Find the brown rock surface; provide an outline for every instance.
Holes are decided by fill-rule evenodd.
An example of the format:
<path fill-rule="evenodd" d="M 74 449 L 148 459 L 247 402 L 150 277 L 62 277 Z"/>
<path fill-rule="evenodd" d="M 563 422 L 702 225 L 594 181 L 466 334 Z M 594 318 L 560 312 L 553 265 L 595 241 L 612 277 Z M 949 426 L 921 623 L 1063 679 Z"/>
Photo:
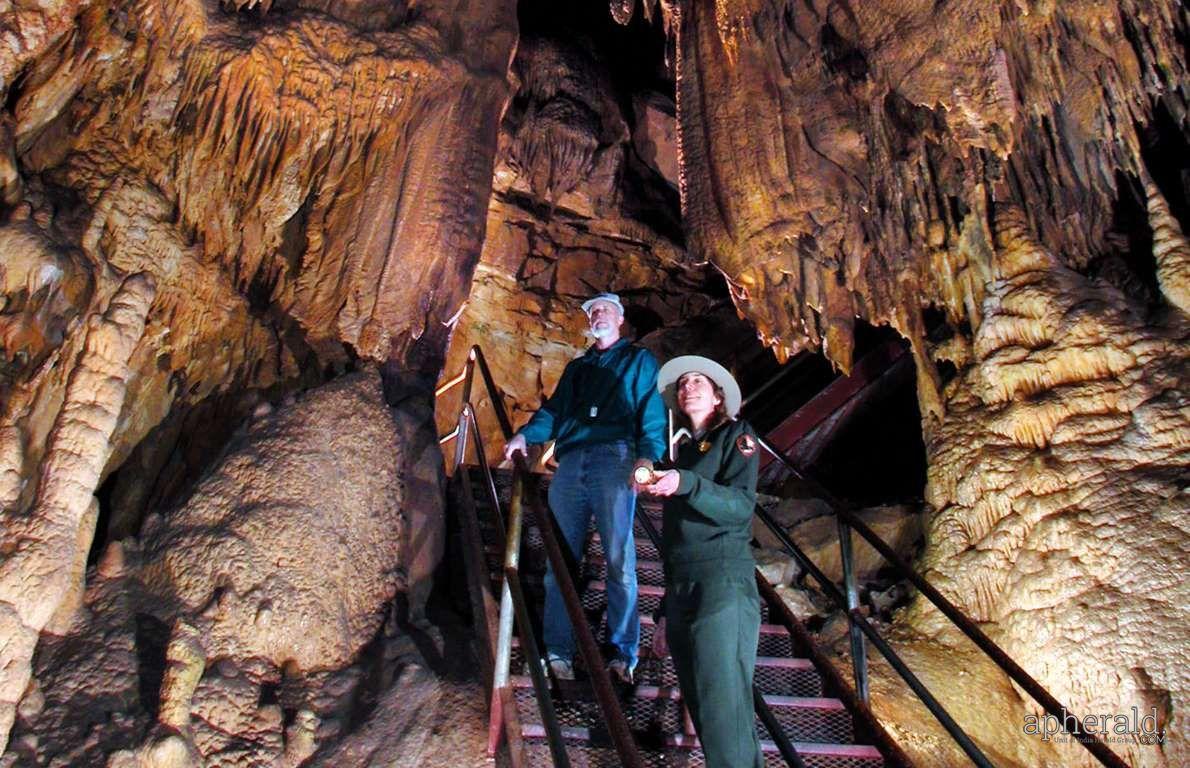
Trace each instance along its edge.
<path fill-rule="evenodd" d="M 886 506 L 855 511 L 856 515 L 904 559 L 912 561 L 922 534 L 922 516 L 918 511 L 906 506 Z M 818 567 L 835 582 L 842 582 L 842 568 L 836 517 L 832 516 L 814 518 L 797 524 L 789 530 L 790 536 Z M 874 580 L 879 570 L 889 567 L 885 559 L 858 534 L 852 533 L 852 546 L 855 577 L 860 584 Z"/>
<path fill-rule="evenodd" d="M 68 631 L 48 642 L 39 655 L 37 675 L 46 688 L 43 706 L 23 716 L 15 753 L 39 765 L 54 759 L 80 764 L 110 755 L 115 764 L 164 765 L 199 758 L 204 765 L 297 764 L 314 752 L 318 739 L 331 737 L 350 708 L 361 673 L 351 666 L 377 637 L 393 595 L 403 584 L 404 510 L 411 506 L 398 473 L 404 462 L 398 424 L 406 417 L 385 406 L 378 377 L 374 370 L 344 376 L 249 424 L 235 439 L 187 504 L 166 517 L 151 517 L 140 539 L 110 546 Z M 144 745 L 133 749 L 152 713 L 159 723 Z M 264 685 L 281 689 L 280 703 L 261 703 Z M 286 730 L 283 706 L 293 710 L 295 722 Z M 191 739 L 176 743 L 177 732 Z"/>
<path fill-rule="evenodd" d="M 258 658 L 300 674 L 346 666 L 379 629 L 383 608 L 400 586 L 399 557 L 404 534 L 401 510 L 405 494 L 398 473 L 402 448 L 374 372 L 343 376 L 253 424 L 230 444 L 218 467 L 199 484 L 190 502 L 164 519 L 151 519 L 142 533 L 143 563 L 140 577 L 148 591 L 174 612 L 158 611 L 162 616 L 201 617 L 202 646 L 209 657 Z"/>

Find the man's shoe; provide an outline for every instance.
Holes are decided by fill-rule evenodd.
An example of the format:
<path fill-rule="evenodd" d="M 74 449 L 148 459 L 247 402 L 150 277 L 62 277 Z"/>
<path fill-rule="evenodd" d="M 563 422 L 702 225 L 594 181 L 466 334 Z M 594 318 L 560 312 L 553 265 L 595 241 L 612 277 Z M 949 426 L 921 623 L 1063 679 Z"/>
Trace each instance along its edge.
<path fill-rule="evenodd" d="M 622 659 L 614 659 L 608 663 L 607 670 L 613 680 L 628 685 L 632 685 L 634 681 L 633 669 Z"/>
<path fill-rule="evenodd" d="M 551 653 L 547 657 L 545 664 L 547 671 L 557 680 L 562 680 L 571 681 L 575 680 L 575 675 L 573 665 L 571 661 Z"/>

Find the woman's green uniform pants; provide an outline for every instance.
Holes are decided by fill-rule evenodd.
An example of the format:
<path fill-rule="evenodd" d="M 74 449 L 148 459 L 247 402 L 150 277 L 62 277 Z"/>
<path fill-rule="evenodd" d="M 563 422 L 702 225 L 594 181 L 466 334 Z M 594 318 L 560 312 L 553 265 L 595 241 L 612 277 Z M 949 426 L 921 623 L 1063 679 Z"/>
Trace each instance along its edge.
<path fill-rule="evenodd" d="M 760 603 L 754 576 L 725 575 L 667 584 L 665 604 L 667 636 L 684 700 L 702 744 L 707 768 L 762 768 L 763 761 L 755 725 L 752 689 L 760 622 Z"/>

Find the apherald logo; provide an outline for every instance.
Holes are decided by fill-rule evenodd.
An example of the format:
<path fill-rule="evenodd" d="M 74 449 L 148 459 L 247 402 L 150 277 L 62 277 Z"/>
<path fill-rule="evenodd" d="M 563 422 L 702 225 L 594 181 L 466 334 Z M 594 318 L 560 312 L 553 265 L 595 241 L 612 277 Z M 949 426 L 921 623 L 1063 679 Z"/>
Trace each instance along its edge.
<path fill-rule="evenodd" d="M 1130 715 L 1117 713 L 1113 714 L 1087 715 L 1080 719 L 1063 708 L 1061 718 L 1051 714 L 1025 716 L 1024 733 L 1031 735 L 1040 735 L 1046 743 L 1052 739 L 1057 742 L 1088 740 L 1092 735 L 1110 743 L 1133 742 L 1143 744 L 1164 744 L 1165 731 L 1158 728 L 1158 714 L 1155 706 L 1149 714 L 1141 716 L 1138 708 L 1133 706 Z"/>

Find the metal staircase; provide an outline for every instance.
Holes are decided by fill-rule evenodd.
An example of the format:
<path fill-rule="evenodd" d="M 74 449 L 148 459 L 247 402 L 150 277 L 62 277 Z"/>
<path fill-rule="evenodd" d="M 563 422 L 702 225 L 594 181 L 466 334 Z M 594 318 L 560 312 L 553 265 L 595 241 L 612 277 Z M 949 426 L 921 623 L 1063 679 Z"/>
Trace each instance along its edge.
<path fill-rule="evenodd" d="M 681 698 L 671 660 L 649 657 L 653 612 L 662 593 L 662 571 L 657 545 L 661 507 L 645 498 L 639 500 L 635 525 L 642 639 L 636 685 L 614 687 L 604 667 L 601 649 L 605 605 L 603 560 L 597 534 L 590 535 L 581 568 L 561 546 L 543 497 L 546 476 L 531 474 L 522 455 L 511 472 L 490 469 L 470 400 L 475 371 L 480 373 L 505 440 L 514 434 L 499 392 L 479 348 L 473 347 L 464 371 L 440 387 L 437 394 L 462 385 L 458 427 L 440 441 L 455 440 L 452 510 L 459 530 L 472 616 L 491 703 L 489 750 L 494 753 L 503 738 L 513 766 L 702 766 L 698 742 L 681 709 Z M 759 444 L 781 469 L 813 487 L 834 511 L 838 526 L 843 585 L 830 581 L 761 507 L 755 510 L 759 520 L 849 621 L 852 677 L 847 681 L 816 650 L 813 640 L 770 585 L 757 575 L 763 611 L 753 696 L 766 765 L 865 768 L 869 766 L 910 766 L 911 762 L 873 716 L 867 705 L 867 648 L 880 653 L 975 766 L 993 765 L 864 616 L 851 566 L 852 533 L 858 534 L 1051 716 L 1078 719 L 869 529 L 848 505 L 806 477 L 796 458 L 795 445 L 856 393 L 885 375 L 903 375 L 908 355 L 887 343 L 859 362 L 852 376 L 836 380 L 767 429 Z M 543 671 L 538 643 L 545 563 L 551 562 L 575 633 L 580 673 L 577 681 L 549 681 Z M 1080 733 L 1078 742 L 1104 766 L 1127 766 L 1101 739 Z"/>
<path fill-rule="evenodd" d="M 857 742 L 852 716 L 841 699 L 836 697 L 783 621 L 786 617 L 764 604 L 755 682 L 783 733 L 805 765 L 814 768 L 874 768 L 885 764 L 879 749 Z M 643 651 L 634 686 L 617 688 L 618 697 L 645 766 L 701 766 L 702 759 L 696 738 L 684 722 L 676 676 L 671 659 L 651 657 L 649 650 L 654 626 L 652 615 L 664 591 L 660 558 L 642 519 L 636 523 L 637 566 Z M 581 670 L 579 681 L 555 683 L 553 691 L 555 711 L 572 765 L 617 766 L 620 761 L 606 734 L 601 713 Z M 512 643 L 510 683 L 514 689 L 522 759 L 525 766 L 552 766 L 546 728 L 520 642 Z M 593 530 L 587 543 L 586 562 L 578 581 L 583 609 L 597 640 L 602 643 L 605 629 L 605 568 L 598 536 Z M 539 619 L 546 557 L 541 537 L 535 528 L 524 528 L 521 544 L 520 579 L 531 613 Z M 492 516 L 498 513 L 482 496 L 474 499 L 491 586 L 500 588 L 504 543 Z M 786 765 L 764 722 L 757 723 L 768 765 Z M 503 509 L 510 500 L 512 472 L 498 471 L 492 473 Z M 660 526 L 660 504 L 641 498 L 637 511 L 656 527 Z M 486 479 L 478 467 L 466 467 L 472 488 L 483 488 Z"/>

